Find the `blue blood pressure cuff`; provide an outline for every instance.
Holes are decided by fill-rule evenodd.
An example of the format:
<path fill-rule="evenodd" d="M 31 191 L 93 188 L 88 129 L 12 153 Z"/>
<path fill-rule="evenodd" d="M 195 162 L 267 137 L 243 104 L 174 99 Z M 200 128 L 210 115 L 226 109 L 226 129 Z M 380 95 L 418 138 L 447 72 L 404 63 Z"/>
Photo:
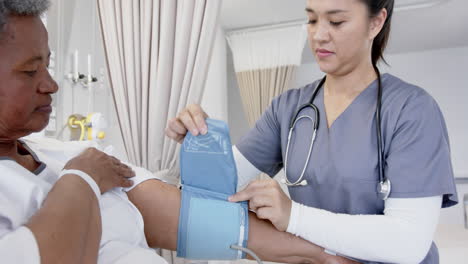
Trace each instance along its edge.
<path fill-rule="evenodd" d="M 246 248 L 248 236 L 248 206 L 246 202 L 238 203 L 227 202 L 228 197 L 236 192 L 237 180 L 237 171 L 234 159 L 227 125 L 222 121 L 207 119 L 208 133 L 204 135 L 194 136 L 188 132 L 182 145 L 180 156 L 180 164 L 182 191 L 182 197 L 179 220 L 177 247 L 177 257 L 198 260 L 232 260 L 246 257 L 244 253 L 238 250 L 231 249 L 232 244 Z"/>

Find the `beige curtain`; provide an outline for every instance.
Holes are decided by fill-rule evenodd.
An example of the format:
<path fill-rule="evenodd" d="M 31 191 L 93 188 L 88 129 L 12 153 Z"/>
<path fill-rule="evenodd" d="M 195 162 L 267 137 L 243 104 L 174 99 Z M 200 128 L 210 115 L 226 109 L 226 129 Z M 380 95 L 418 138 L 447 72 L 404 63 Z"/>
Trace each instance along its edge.
<path fill-rule="evenodd" d="M 249 124 L 252 127 L 269 105 L 272 99 L 285 91 L 291 87 L 291 83 L 294 79 L 295 73 L 297 67 L 293 65 L 289 65 L 287 66 L 281 66 L 273 68 L 258 70 L 245 71 L 237 73 L 237 78 L 241 95 Z"/>
<path fill-rule="evenodd" d="M 217 0 L 97 0 L 111 86 L 116 110 L 125 148 L 130 162 L 148 169 L 162 178 L 172 183 L 178 183 L 178 145 L 164 136 L 165 130 L 169 118 L 176 116 L 178 112 L 190 103 L 200 103 L 202 96 L 216 30 L 221 1 Z M 174 253 L 169 251 L 161 251 L 162 255 L 171 263 L 175 262 Z"/>
<path fill-rule="evenodd" d="M 272 99 L 290 88 L 297 66 L 293 65 L 281 66 L 274 68 L 246 71 L 240 72 L 236 74 L 241 95 L 250 128 L 254 126 L 256 121 L 260 118 L 261 114 L 265 111 L 270 104 Z M 263 173 L 257 176 L 257 179 L 269 179 L 270 177 L 266 174 Z"/>
<path fill-rule="evenodd" d="M 233 55 L 235 69 L 241 96 L 249 125 L 253 127 L 255 123 L 270 104 L 272 99 L 290 88 L 294 79 L 296 70 L 301 63 L 302 54 L 306 39 L 306 34 L 304 25 L 295 25 L 293 26 L 255 30 L 251 30 L 231 32 L 228 37 L 228 42 L 231 48 Z M 261 179 L 266 179 L 270 177 L 265 174 L 261 174 L 256 178 Z M 283 188 L 287 192 L 287 188 Z"/>
<path fill-rule="evenodd" d="M 273 98 L 290 88 L 294 79 L 296 69 L 301 63 L 302 54 L 307 36 L 304 25 L 292 25 L 290 26 L 252 29 L 230 32 L 227 38 L 232 51 L 235 69 L 241 96 L 248 121 L 250 126 L 253 126 L 270 103 Z"/>

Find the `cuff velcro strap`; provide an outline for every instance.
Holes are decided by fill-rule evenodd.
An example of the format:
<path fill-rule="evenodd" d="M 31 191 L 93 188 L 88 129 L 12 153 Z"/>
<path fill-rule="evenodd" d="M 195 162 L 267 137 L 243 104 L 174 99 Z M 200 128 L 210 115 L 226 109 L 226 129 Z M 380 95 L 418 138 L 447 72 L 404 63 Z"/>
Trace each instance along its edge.
<path fill-rule="evenodd" d="M 248 229 L 248 215 L 247 204 L 243 203 L 230 203 L 224 199 L 220 199 L 218 195 L 214 195 L 203 190 L 198 190 L 185 185 L 182 190 L 182 199 L 179 222 L 177 252 L 179 257 L 197 260 L 232 260 L 244 258 L 245 254 L 242 251 L 231 249 L 232 244 L 245 248 L 247 243 Z"/>

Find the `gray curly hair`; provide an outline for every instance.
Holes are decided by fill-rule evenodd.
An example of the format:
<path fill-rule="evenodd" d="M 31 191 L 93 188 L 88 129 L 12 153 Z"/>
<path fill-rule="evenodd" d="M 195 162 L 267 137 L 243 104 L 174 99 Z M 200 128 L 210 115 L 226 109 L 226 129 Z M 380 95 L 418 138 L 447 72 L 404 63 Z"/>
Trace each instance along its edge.
<path fill-rule="evenodd" d="M 0 0 L 0 39 L 2 36 L 2 34 L 9 15 L 30 16 L 38 16 L 45 12 L 49 8 L 50 4 L 50 0 Z"/>

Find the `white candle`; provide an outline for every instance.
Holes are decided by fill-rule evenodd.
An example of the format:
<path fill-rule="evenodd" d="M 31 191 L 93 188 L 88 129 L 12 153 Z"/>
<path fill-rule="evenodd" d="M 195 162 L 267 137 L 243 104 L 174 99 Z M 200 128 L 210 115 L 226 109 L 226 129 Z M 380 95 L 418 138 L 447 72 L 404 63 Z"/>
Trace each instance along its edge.
<path fill-rule="evenodd" d="M 92 81 L 92 73 L 91 56 L 92 55 L 88 54 L 88 59 L 87 57 L 88 61 L 88 83 L 91 83 Z"/>
<path fill-rule="evenodd" d="M 78 50 L 75 50 L 74 55 L 74 62 L 73 75 L 75 80 L 78 80 L 79 76 L 78 69 Z"/>
<path fill-rule="evenodd" d="M 88 87 L 88 114 L 93 113 L 94 103 L 94 91 L 92 83 L 90 83 Z"/>

